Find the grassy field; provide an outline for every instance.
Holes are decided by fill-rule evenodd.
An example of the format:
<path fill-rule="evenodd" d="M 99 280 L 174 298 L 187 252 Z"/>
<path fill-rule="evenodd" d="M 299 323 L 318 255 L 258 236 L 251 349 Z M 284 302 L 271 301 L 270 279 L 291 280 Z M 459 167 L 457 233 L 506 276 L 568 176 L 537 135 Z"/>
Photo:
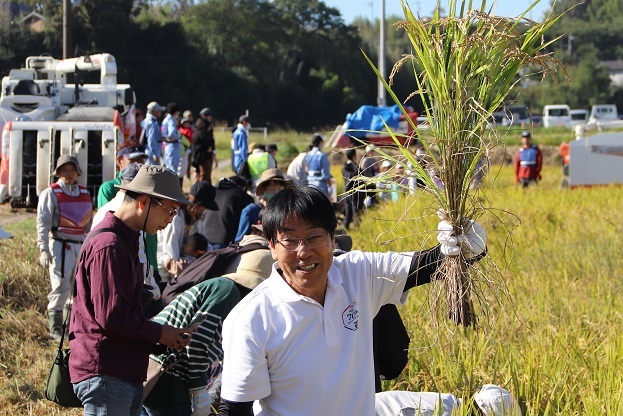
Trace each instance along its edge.
<path fill-rule="evenodd" d="M 480 200 L 489 209 L 479 221 L 489 232 L 488 256 L 479 264 L 490 282 L 478 309 L 482 326 L 479 331 L 459 329 L 446 320 L 444 311 L 431 310 L 432 300 L 442 288 L 439 283 L 413 289 L 401 312 L 412 339 L 409 365 L 398 380 L 386 382 L 385 388 L 450 392 L 460 397 L 470 397 L 481 383 L 501 384 L 519 398 L 525 415 L 623 415 L 623 376 L 619 370 L 623 362 L 623 291 L 621 287 L 623 228 L 619 223 L 623 194 L 621 187 L 567 190 L 559 190 L 560 168 L 554 165 L 545 167 L 540 185 L 525 191 L 514 186 L 511 166 L 494 167 L 483 190 Z M 43 391 L 55 347 L 47 338 L 47 320 L 44 315 L 47 302 L 48 279 L 38 265 L 35 245 L 34 218 L 2 226 L 16 237 L 0 242 L 0 415 L 26 415 L 81 414 L 77 411 L 65 411 L 44 399 Z M 425 194 L 420 193 L 379 207 L 366 213 L 352 233 L 355 248 L 365 250 L 418 250 L 434 245 L 437 211 Z M 281 149 L 285 139 L 297 144 L 308 142 L 308 135 L 278 139 Z M 333 166 L 334 175 L 339 176 L 339 166 Z"/>

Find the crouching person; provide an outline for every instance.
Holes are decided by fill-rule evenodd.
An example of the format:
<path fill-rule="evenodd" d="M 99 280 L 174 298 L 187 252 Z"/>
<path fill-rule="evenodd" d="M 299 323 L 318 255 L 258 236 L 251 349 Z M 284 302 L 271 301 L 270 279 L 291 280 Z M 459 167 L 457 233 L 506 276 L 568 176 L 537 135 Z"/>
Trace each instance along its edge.
<path fill-rule="evenodd" d="M 206 318 L 198 327 L 185 350 L 181 351 L 170 350 L 163 354 L 150 356 L 150 366 L 159 363 L 175 362 L 157 382 L 145 400 L 143 415 L 156 416 L 174 416 L 205 415 L 216 412 L 220 398 L 220 371 L 211 375 L 211 369 L 220 368 L 219 363 L 223 357 L 221 345 L 221 334 L 222 322 L 238 301 L 269 276 L 273 260 L 269 250 L 258 249 L 240 255 L 233 263 L 239 262 L 234 272 L 204 281 L 180 294 L 155 317 L 152 321 L 179 327 L 186 327 L 200 314 Z"/>

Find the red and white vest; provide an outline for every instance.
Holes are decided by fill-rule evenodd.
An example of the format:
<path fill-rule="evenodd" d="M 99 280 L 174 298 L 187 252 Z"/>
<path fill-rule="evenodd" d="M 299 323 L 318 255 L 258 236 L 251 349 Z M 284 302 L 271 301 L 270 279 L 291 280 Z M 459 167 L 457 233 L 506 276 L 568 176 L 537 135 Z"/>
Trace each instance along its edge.
<path fill-rule="evenodd" d="M 59 225 L 52 230 L 58 232 L 79 235 L 84 234 L 85 228 L 91 217 L 93 204 L 89 193 L 86 187 L 79 185 L 80 193 L 78 196 L 71 196 L 66 194 L 61 188 L 59 184 L 55 182 L 50 186 L 57 197 L 60 216 Z"/>

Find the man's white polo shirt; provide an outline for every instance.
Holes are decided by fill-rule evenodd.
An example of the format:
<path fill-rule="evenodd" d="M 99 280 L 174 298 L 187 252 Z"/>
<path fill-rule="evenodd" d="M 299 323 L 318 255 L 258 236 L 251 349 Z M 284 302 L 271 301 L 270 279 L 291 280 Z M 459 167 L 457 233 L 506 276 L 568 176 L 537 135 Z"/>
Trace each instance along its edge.
<path fill-rule="evenodd" d="M 234 308 L 225 321 L 223 329 L 224 364 L 222 398 L 229 401 L 246 402 L 258 400 L 253 407 L 256 415 L 309 416 L 328 415 L 374 416 L 375 382 L 373 364 L 372 321 L 381 306 L 388 303 L 399 303 L 414 253 L 366 253 L 354 251 L 335 258 L 330 269 L 324 307 L 310 298 L 297 294 L 282 278 L 274 265 L 271 276 L 248 295 Z"/>

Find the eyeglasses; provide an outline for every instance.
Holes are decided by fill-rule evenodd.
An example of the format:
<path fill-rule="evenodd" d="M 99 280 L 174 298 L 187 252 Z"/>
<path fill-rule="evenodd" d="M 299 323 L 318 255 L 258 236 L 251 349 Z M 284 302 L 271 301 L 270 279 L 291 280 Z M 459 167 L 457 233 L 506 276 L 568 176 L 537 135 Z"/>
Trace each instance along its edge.
<path fill-rule="evenodd" d="M 277 239 L 276 241 L 283 246 L 286 251 L 293 252 L 297 251 L 304 242 L 310 249 L 318 248 L 324 246 L 328 241 L 326 237 L 329 233 L 326 232 L 314 234 L 302 239 L 294 237 L 287 237 L 281 240 Z"/>
<path fill-rule="evenodd" d="M 170 217 L 174 217 L 178 212 L 178 209 L 173 209 L 166 206 L 165 206 L 162 202 L 155 198 L 150 198 L 162 207 L 167 211 Z"/>

